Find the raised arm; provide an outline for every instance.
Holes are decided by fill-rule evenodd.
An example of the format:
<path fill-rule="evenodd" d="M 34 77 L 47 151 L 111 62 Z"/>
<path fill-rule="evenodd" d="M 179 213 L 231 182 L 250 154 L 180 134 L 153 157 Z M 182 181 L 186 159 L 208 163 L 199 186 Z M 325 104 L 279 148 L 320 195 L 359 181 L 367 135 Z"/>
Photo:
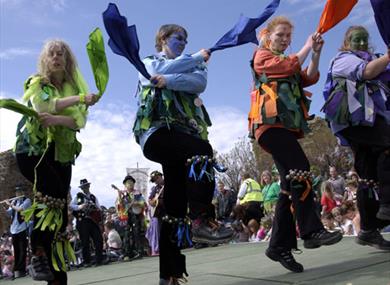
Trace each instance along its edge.
<path fill-rule="evenodd" d="M 367 80 L 373 79 L 386 69 L 387 65 L 390 64 L 390 49 L 388 49 L 387 54 L 384 55 L 376 59 L 371 61 L 367 64 L 365 69 L 364 69 L 362 77 Z"/>

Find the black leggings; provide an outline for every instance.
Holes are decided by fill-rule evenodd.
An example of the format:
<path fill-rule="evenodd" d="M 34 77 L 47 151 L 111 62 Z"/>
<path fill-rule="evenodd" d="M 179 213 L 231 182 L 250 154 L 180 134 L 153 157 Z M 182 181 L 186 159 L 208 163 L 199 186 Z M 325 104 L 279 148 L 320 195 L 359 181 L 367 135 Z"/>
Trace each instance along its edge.
<path fill-rule="evenodd" d="M 293 205 L 295 214 L 302 239 L 304 239 L 310 234 L 324 228 L 316 209 L 313 190 L 309 194 L 302 202 L 300 198 L 306 187 L 291 187 L 291 182 L 285 178 L 290 169 L 294 169 L 306 171 L 310 170 L 309 162 L 294 134 L 289 130 L 282 128 L 270 128 L 259 139 L 260 146 L 266 149 L 272 156 L 280 175 L 281 183 L 281 189 L 291 193 L 291 201 L 285 193 L 280 193 L 276 206 L 272 229 L 272 234 L 270 242 L 270 247 L 276 247 L 289 250 L 297 248 L 296 231 L 294 217 L 291 211 L 291 204 Z"/>
<path fill-rule="evenodd" d="M 67 201 L 67 195 L 69 190 L 71 178 L 71 164 L 63 164 L 54 160 L 54 145 L 51 145 L 49 149 L 43 158 L 37 169 L 37 179 L 36 183 L 37 191 L 41 192 L 44 195 L 48 195 L 57 198 L 65 198 Z M 62 284 L 67 284 L 67 277 L 66 272 L 61 271 L 59 272 L 54 270 L 51 261 L 51 247 L 54 236 L 54 232 L 48 230 L 42 231 L 39 229 L 34 229 L 31 234 L 31 245 L 33 254 L 35 254 L 39 248 L 43 248 L 49 260 L 50 267 L 55 277 L 55 281 L 59 281 Z M 32 183 L 34 183 L 34 169 L 41 157 L 39 156 L 30 156 L 27 154 L 16 154 L 17 163 L 22 174 Z M 67 209 L 67 202 L 63 212 L 63 221 L 60 232 L 64 231 L 68 222 Z"/>
<path fill-rule="evenodd" d="M 373 180 L 379 183 L 379 193 L 380 201 L 377 200 L 373 190 L 365 185 L 360 184 L 357 193 L 357 203 L 361 218 L 361 228 L 364 230 L 373 230 L 386 226 L 390 222 L 380 220 L 376 218 L 376 214 L 379 208 L 379 203 L 390 204 L 390 127 L 382 117 L 378 116 L 373 127 L 361 126 L 357 126 L 344 129 L 341 133 L 348 141 L 354 154 L 354 167 L 360 178 L 364 179 Z"/>
<path fill-rule="evenodd" d="M 195 182 L 188 178 L 188 166 L 186 166 L 187 159 L 195 155 L 202 155 L 213 156 L 213 151 L 211 146 L 208 142 L 193 136 L 164 128 L 159 130 L 152 134 L 145 144 L 144 151 L 145 157 L 162 165 L 165 183 L 164 190 L 164 203 L 167 214 L 174 217 L 181 218 L 186 217 L 188 207 L 190 209 L 189 215 L 193 219 L 200 217 L 209 218 L 207 217 L 215 218 L 215 213 L 214 208 L 211 203 L 216 182 L 204 180 Z M 160 278 L 168 279 L 170 277 L 180 277 L 186 272 L 185 265 L 185 257 L 180 253 L 180 249 L 172 238 L 176 227 L 163 221 L 161 228 L 160 241 L 159 240 L 160 250 Z"/>

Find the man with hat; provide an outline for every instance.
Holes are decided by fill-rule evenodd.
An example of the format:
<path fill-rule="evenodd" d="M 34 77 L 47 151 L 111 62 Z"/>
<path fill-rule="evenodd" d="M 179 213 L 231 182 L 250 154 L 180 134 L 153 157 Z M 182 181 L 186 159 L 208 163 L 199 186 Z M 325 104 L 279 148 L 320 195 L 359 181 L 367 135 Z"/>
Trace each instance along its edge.
<path fill-rule="evenodd" d="M 127 219 L 123 244 L 124 252 L 124 260 L 126 261 L 141 257 L 142 257 L 144 250 L 143 246 L 145 238 L 144 211 L 146 207 L 146 203 L 142 193 L 134 188 L 136 180 L 130 175 L 126 175 L 123 181 L 123 184 L 125 188 L 123 191 L 118 190 L 118 197 L 115 204 L 121 221 L 127 218 Z"/>
<path fill-rule="evenodd" d="M 77 220 L 76 227 L 80 236 L 82 247 L 83 265 L 88 268 L 91 264 L 90 239 L 92 239 L 95 248 L 96 264 L 97 266 L 106 263 L 103 259 L 103 241 L 102 232 L 99 224 L 101 221 L 101 212 L 98 200 L 90 191 L 90 182 L 86 179 L 81 179 L 79 188 L 83 191 L 77 193 L 76 197 L 72 200 L 71 207 Z"/>
<path fill-rule="evenodd" d="M 163 174 L 155 169 L 150 175 L 150 182 L 155 183 L 150 192 L 148 199 L 148 203 L 151 207 L 150 208 L 150 214 L 151 218 L 149 226 L 147 230 L 146 236 L 149 242 L 149 245 L 151 249 L 151 255 L 154 256 L 159 254 L 159 243 L 160 229 L 162 221 L 162 216 L 166 215 L 165 208 L 163 202 L 164 183 Z"/>
<path fill-rule="evenodd" d="M 15 199 L 6 200 L 5 202 L 9 207 L 7 213 L 11 218 L 12 220 L 10 228 L 10 232 L 12 235 L 12 242 L 14 250 L 14 277 L 17 278 L 22 277 L 26 275 L 26 261 L 28 241 L 27 242 L 28 230 L 28 224 L 24 220 L 21 212 L 25 210 L 31 206 L 31 200 L 24 196 L 24 189 L 20 186 L 15 187 Z"/>

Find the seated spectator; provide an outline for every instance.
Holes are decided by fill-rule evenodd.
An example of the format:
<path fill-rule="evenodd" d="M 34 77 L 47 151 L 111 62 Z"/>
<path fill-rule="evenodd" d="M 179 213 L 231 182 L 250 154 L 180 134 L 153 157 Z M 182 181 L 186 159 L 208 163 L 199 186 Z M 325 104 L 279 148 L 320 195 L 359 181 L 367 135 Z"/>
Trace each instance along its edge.
<path fill-rule="evenodd" d="M 231 215 L 231 217 L 233 221 L 231 224 L 231 226 L 234 232 L 234 239 L 232 239 L 236 242 L 247 242 L 249 239 L 249 233 L 248 228 L 244 225 L 243 221 L 245 214 L 245 210 L 244 206 L 240 205 L 236 205 L 233 209 Z"/>
<path fill-rule="evenodd" d="M 336 207 L 336 203 L 335 198 L 334 191 L 332 183 L 331 183 L 327 181 L 323 181 L 321 185 L 321 191 L 322 195 L 321 197 L 322 213 L 329 213 L 333 210 L 332 209 Z"/>
<path fill-rule="evenodd" d="M 351 201 L 356 202 L 356 195 L 358 186 L 358 182 L 354 180 L 347 180 L 346 185 L 346 190 L 344 194 L 344 201 Z"/>
<path fill-rule="evenodd" d="M 338 229 L 342 230 L 341 224 L 342 225 L 344 221 L 343 216 L 341 213 L 340 207 L 334 207 L 331 212 L 334 218 L 334 222 L 336 227 L 336 229 Z"/>
<path fill-rule="evenodd" d="M 260 240 L 267 241 L 269 240 L 272 227 L 272 216 L 270 215 L 266 215 L 261 219 L 260 228 L 258 236 Z"/>
<path fill-rule="evenodd" d="M 12 241 L 11 234 L 8 232 L 2 235 L 0 241 L 0 262 L 1 266 L 0 270 L 3 277 L 3 278 L 8 279 L 12 279 L 13 277 L 13 267 L 14 261 L 12 245 Z"/>
<path fill-rule="evenodd" d="M 360 229 L 360 216 L 355 205 L 352 201 L 346 201 L 341 205 L 340 210 L 340 214 L 342 215 L 343 219 L 341 226 L 343 228 L 344 234 L 348 235 L 352 235 L 356 236 L 359 233 Z"/>
<path fill-rule="evenodd" d="M 251 242 L 258 242 L 260 241 L 259 236 L 260 225 L 259 224 L 255 219 L 251 219 L 248 223 L 249 237 L 248 241 Z"/>
<path fill-rule="evenodd" d="M 324 212 L 322 215 L 321 220 L 325 228 L 329 231 L 334 231 L 336 227 L 335 220 L 333 215 L 332 212 Z"/>
<path fill-rule="evenodd" d="M 109 221 L 105 223 L 104 227 L 104 231 L 107 236 L 106 248 L 107 250 L 107 255 L 110 261 L 117 261 L 120 257 L 122 253 L 121 251 L 122 245 L 122 241 L 117 231 L 115 230 L 113 222 Z"/>
<path fill-rule="evenodd" d="M 359 177 L 357 173 L 353 170 L 350 170 L 347 175 L 347 178 L 350 180 L 357 182 L 359 181 Z"/>

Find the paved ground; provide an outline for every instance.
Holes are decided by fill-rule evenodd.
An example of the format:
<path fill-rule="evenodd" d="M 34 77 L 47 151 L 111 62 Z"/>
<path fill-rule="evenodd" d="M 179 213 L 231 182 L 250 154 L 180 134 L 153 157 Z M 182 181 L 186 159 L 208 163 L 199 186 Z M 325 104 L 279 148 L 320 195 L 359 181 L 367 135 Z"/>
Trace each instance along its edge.
<path fill-rule="evenodd" d="M 207 285 L 299 285 L 390 285 L 390 252 L 385 252 L 355 244 L 352 237 L 345 237 L 338 245 L 311 250 L 306 250 L 300 255 L 295 255 L 296 259 L 304 265 L 305 269 L 304 273 L 290 273 L 278 264 L 269 260 L 264 254 L 267 243 L 247 243 L 227 245 L 197 250 L 186 250 L 188 272 L 190 276 L 188 284 Z M 94 284 L 158 285 L 158 258 L 145 258 L 137 261 L 117 263 L 99 267 L 73 271 L 69 273 L 69 285 Z M 45 284 L 41 282 L 34 282 L 27 277 L 11 281 L 0 281 L 3 284 L 23 285 L 28 284 Z M 386 235 L 386 239 L 390 239 L 390 235 Z"/>

